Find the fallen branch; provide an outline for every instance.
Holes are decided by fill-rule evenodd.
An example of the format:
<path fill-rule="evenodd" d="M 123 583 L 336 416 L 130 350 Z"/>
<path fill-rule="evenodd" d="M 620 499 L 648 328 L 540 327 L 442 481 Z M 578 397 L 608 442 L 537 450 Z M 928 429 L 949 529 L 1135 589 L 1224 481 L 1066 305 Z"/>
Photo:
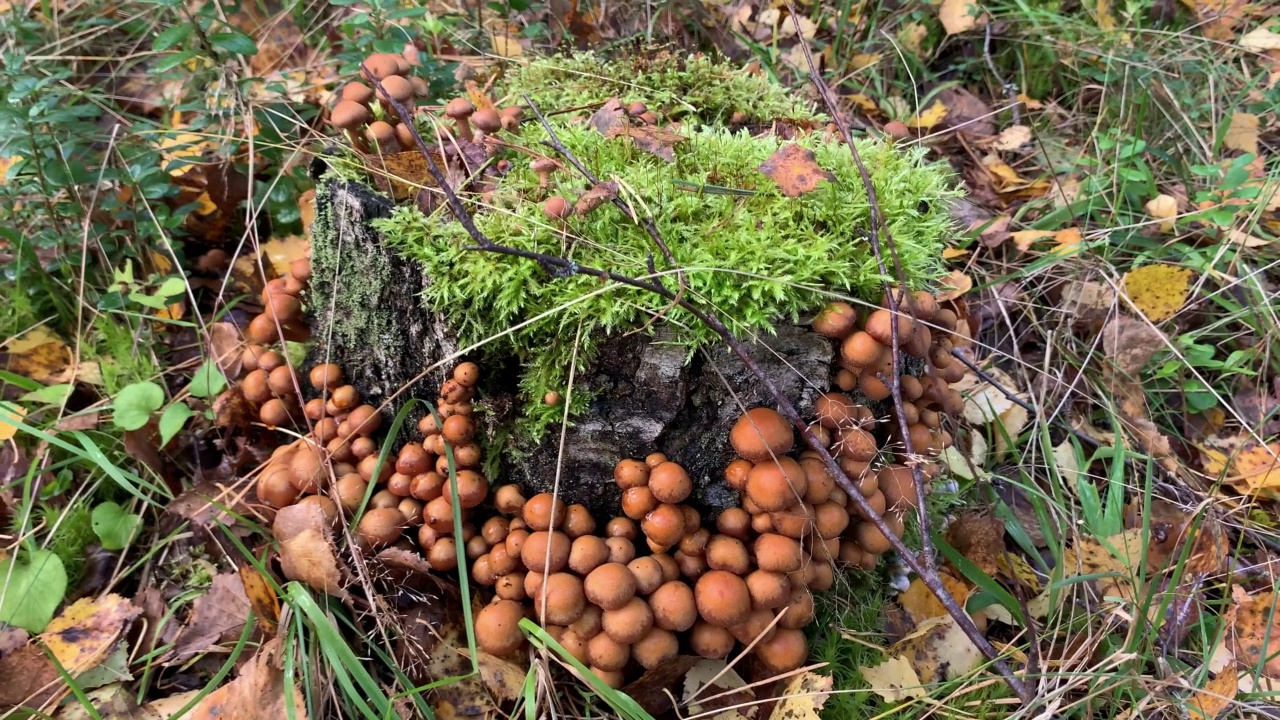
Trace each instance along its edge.
<path fill-rule="evenodd" d="M 839 486 L 899 553 L 903 561 L 936 596 L 969 639 L 988 659 L 1022 701 L 1029 704 L 1035 697 L 1003 660 L 952 596 L 946 591 L 932 558 L 929 523 L 923 512 L 921 525 L 927 551 L 920 558 L 901 540 L 843 471 L 825 446 L 812 432 L 791 401 L 759 366 L 743 344 L 721 320 L 714 310 L 704 310 L 682 295 L 657 282 L 650 282 L 581 264 L 562 257 L 508 246 L 495 242 L 478 229 L 471 214 L 450 184 L 412 121 L 413 115 L 402 103 L 392 100 L 391 105 L 410 131 L 432 177 L 443 194 L 452 213 L 475 243 L 474 250 L 522 258 L 536 262 L 554 277 L 586 275 L 651 292 L 679 306 L 713 331 L 733 351 L 773 398 L 779 411 L 799 432 L 809 447 L 815 451 Z M 893 393 L 899 421 L 904 430 L 906 426 L 899 380 L 899 340 L 894 322 L 893 329 L 894 372 Z M 912 468 L 919 497 L 924 498 L 922 473 L 917 466 Z M 874 198 L 871 194 L 873 227 L 878 219 Z M 866 183 L 871 183 L 859 157 L 858 163 Z M 891 311 L 897 313 L 897 301 L 890 292 Z M 387 96 L 379 80 L 372 79 L 381 95 Z M 544 120 L 544 125 L 555 143 L 559 141 Z M 652 225 L 652 234 L 657 235 L 656 225 Z M 665 248 L 659 237 L 654 241 Z M 542 116 L 536 105 L 533 110 Z M 881 260 L 876 243 L 877 259 Z M 909 437 L 907 451 L 911 452 Z"/>

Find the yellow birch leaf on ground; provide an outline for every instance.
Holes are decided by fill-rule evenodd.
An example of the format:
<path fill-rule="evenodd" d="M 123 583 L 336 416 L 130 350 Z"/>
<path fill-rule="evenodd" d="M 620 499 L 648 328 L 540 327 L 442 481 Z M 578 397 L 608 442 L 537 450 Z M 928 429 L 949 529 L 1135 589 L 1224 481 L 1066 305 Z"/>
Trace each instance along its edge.
<path fill-rule="evenodd" d="M 1075 252 L 1082 241 L 1082 232 L 1077 228 L 1073 227 L 1057 231 L 1054 235 L 1055 246 L 1052 253 L 1059 255 L 1068 255 Z"/>
<path fill-rule="evenodd" d="M 1141 528 L 1134 528 L 1102 540 L 1091 537 L 1084 537 L 1065 553 L 1063 564 L 1063 577 L 1067 578 L 1082 575 L 1106 575 L 1095 580 L 1100 594 L 1106 596 L 1118 596 L 1129 600 L 1133 599 L 1133 576 L 1146 554 L 1146 545 Z"/>
<path fill-rule="evenodd" d="M 866 95 L 859 93 L 852 93 L 841 97 L 852 104 L 865 114 L 875 114 L 879 113 L 879 107 L 876 102 Z"/>
<path fill-rule="evenodd" d="M 1234 666 L 1228 666 L 1207 682 L 1203 688 L 1194 691 L 1188 703 L 1192 711 L 1191 717 L 1203 720 L 1215 720 L 1234 700 L 1238 690 L 1238 675 Z"/>
<path fill-rule="evenodd" d="M 1035 241 L 1054 236 L 1056 234 L 1052 231 L 1038 230 L 1023 230 L 1011 232 L 1011 238 L 1014 242 L 1016 247 L 1023 252 L 1027 252 Z"/>
<path fill-rule="evenodd" d="M 491 42 L 491 46 L 495 55 L 506 58 L 517 58 L 523 55 L 524 50 L 517 38 L 508 33 L 500 33 L 490 30 L 489 34 Z"/>
<path fill-rule="evenodd" d="M 1174 219 L 1177 214 L 1177 200 L 1168 194 L 1160 194 L 1147 202 L 1144 207 L 1147 213 L 1153 218 L 1161 221 L 1158 226 L 1159 230 L 1166 233 L 1174 231 L 1175 225 Z"/>
<path fill-rule="evenodd" d="M 1125 274 L 1122 283 L 1123 291 L 1137 309 L 1153 322 L 1160 322 L 1174 316 L 1186 301 L 1190 288 L 1192 273 L 1191 269 L 1168 264 L 1153 264 L 1140 267 Z"/>
<path fill-rule="evenodd" d="M 1098 27 L 1105 32 L 1113 31 L 1116 27 L 1117 23 L 1112 11 L 1111 0 L 1097 0 L 1095 8 L 1097 16 Z"/>
<path fill-rule="evenodd" d="M 993 145 L 994 148 L 1001 151 L 1011 151 L 1016 150 L 1030 142 L 1032 138 L 1032 133 L 1030 127 L 1023 125 L 1014 125 L 1002 131 L 997 137 Z"/>
<path fill-rule="evenodd" d="M 968 275 L 959 270 L 954 270 L 939 282 L 939 291 L 936 297 L 939 302 L 945 302 L 957 299 L 967 293 L 973 286 L 973 281 Z"/>
<path fill-rule="evenodd" d="M 907 590 L 898 595 L 898 601 L 914 622 L 918 624 L 929 618 L 947 616 L 947 611 L 940 601 L 919 577 L 911 581 Z M 939 576 L 945 588 L 962 608 L 972 591 L 964 582 L 941 572 Z"/>
<path fill-rule="evenodd" d="M 277 595 L 265 577 L 253 565 L 247 564 L 239 567 L 239 573 L 244 589 L 245 594 L 254 612 L 256 617 L 267 633 L 274 634 L 279 620 L 280 610 L 280 604 Z"/>
<path fill-rule="evenodd" d="M 1039 110 L 1043 109 L 1043 102 L 1021 93 L 1017 95 L 1017 100 L 1021 102 L 1026 109 L 1031 110 Z"/>
<path fill-rule="evenodd" d="M 883 58 L 882 53 L 859 53 L 853 55 L 848 62 L 849 72 L 855 72 L 870 67 L 879 63 Z M 874 108 L 874 103 L 868 99 L 867 100 Z"/>
<path fill-rule="evenodd" d="M 1280 441 L 1260 445 L 1247 434 L 1238 437 L 1216 440 L 1213 447 L 1201 448 L 1202 464 L 1205 474 L 1214 479 L 1221 477 L 1225 483 L 1241 494 L 1248 495 L 1261 494 L 1272 498 L 1280 487 Z"/>
<path fill-rule="evenodd" d="M 961 393 L 965 400 L 963 415 L 968 422 L 975 424 L 992 423 L 1014 403 L 1000 389 L 1005 388 L 1019 394 L 1019 384 L 1004 371 L 996 367 L 990 367 L 983 370 L 993 380 L 994 384 L 982 379 L 975 373 L 967 373 L 951 387 Z"/>
<path fill-rule="evenodd" d="M 879 665 L 872 667 L 858 667 L 859 671 L 872 690 L 888 702 L 898 702 L 907 698 L 921 698 L 927 695 L 918 675 L 910 662 L 903 656 L 895 655 Z"/>
<path fill-rule="evenodd" d="M 1011 447 L 1010 443 L 1016 443 L 1020 434 L 1029 421 L 1029 412 L 1019 404 L 1012 404 L 998 418 L 999 427 L 994 428 L 995 438 L 993 450 L 994 459 L 998 461 L 1003 459 L 1005 455 Z"/>
<path fill-rule="evenodd" d="M 1258 139 L 1260 123 L 1259 119 L 1255 114 L 1237 112 L 1232 115 L 1224 140 L 1224 144 L 1226 148 L 1248 153 L 1258 153 Z"/>
<path fill-rule="evenodd" d="M 47 383 L 70 364 L 72 357 L 71 351 L 61 339 L 44 327 L 37 327 L 0 347 L 0 368 L 42 383 Z"/>
<path fill-rule="evenodd" d="M 898 33 L 898 40 L 903 48 L 914 55 L 919 56 L 923 54 L 923 43 L 928 35 L 928 28 L 921 23 L 913 22 L 908 22 L 903 25 Z"/>
<path fill-rule="evenodd" d="M 271 238 L 261 246 L 263 257 L 274 268 L 276 275 L 282 277 L 288 274 L 291 263 L 295 260 L 308 256 L 310 248 L 310 243 L 304 236 L 291 235 L 281 238 Z"/>
<path fill-rule="evenodd" d="M 982 662 L 981 653 L 959 626 L 952 616 L 927 618 L 907 637 L 890 648 L 888 652 L 907 659 L 922 683 L 930 684 L 960 677 L 969 673 Z"/>
<path fill-rule="evenodd" d="M 923 129 L 927 130 L 935 126 L 945 119 L 949 111 L 946 105 L 939 100 L 935 100 L 926 110 L 919 112 L 917 116 L 906 119 L 905 124 L 909 127 Z"/>
<path fill-rule="evenodd" d="M 1255 52 L 1261 52 L 1280 49 L 1280 34 L 1267 29 L 1260 27 L 1242 36 L 1239 41 L 1240 47 L 1246 51 Z"/>
<path fill-rule="evenodd" d="M 0 401 L 0 441 L 5 441 L 12 440 L 16 435 L 18 429 L 17 425 L 26 415 L 27 411 L 23 406 L 5 401 Z"/>
<path fill-rule="evenodd" d="M 64 609 L 62 613 L 51 621 L 40 638 L 62 667 L 71 675 L 77 675 L 95 666 L 105 658 L 120 636 L 125 627 L 140 611 L 130 600 L 115 594 L 109 594 L 99 599 L 83 598 Z"/>
<path fill-rule="evenodd" d="M 947 35 L 952 35 L 968 31 L 977 26 L 979 10 L 976 0 L 942 0 L 938 13 L 939 19 Z"/>
<path fill-rule="evenodd" d="M 950 260 L 962 258 L 970 254 L 970 251 L 964 249 L 954 248 L 944 248 L 942 252 L 942 258 L 945 260 Z"/>
<path fill-rule="evenodd" d="M 1240 586 L 1235 586 L 1232 591 L 1236 614 L 1234 627 L 1228 634 L 1228 646 L 1241 666 L 1250 672 L 1259 671 L 1269 678 L 1280 678 L 1280 626 L 1277 622 L 1280 618 L 1280 595 L 1274 592 L 1265 592 L 1249 597 Z"/>
<path fill-rule="evenodd" d="M 820 713 L 831 691 L 834 677 L 806 671 L 789 679 L 773 711 L 770 715 L 770 720 L 820 720 Z"/>
<path fill-rule="evenodd" d="M 23 159 L 22 156 L 15 155 L 15 156 L 0 157 L 0 186 L 4 186 L 7 182 L 8 174 L 11 168 Z"/>

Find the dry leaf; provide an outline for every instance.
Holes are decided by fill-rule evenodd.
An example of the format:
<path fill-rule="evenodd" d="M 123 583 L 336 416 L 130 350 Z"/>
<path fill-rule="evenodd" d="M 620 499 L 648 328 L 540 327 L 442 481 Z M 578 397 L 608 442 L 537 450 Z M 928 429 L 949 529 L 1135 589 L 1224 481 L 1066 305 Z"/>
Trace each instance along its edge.
<path fill-rule="evenodd" d="M 332 538 L 332 529 L 326 522 L 323 512 L 316 504 L 297 504 L 280 509 L 272 525 L 273 535 L 280 544 L 281 569 L 286 578 L 299 581 L 319 591 L 342 598 L 346 598 L 344 569 L 338 558 Z"/>
<path fill-rule="evenodd" d="M 910 662 L 902 655 L 895 655 L 879 665 L 872 667 L 858 667 L 860 672 L 872 691 L 881 696 L 885 701 L 896 703 L 908 698 L 921 698 L 927 695 L 919 676 Z"/>
<path fill-rule="evenodd" d="M 922 56 L 924 52 L 923 42 L 927 39 L 929 32 L 928 28 L 919 22 L 905 22 L 901 27 L 897 36 L 899 44 L 907 51 L 916 56 Z"/>
<path fill-rule="evenodd" d="M 1024 230 L 1011 232 L 1011 237 L 1018 249 L 1023 252 L 1028 251 L 1034 242 L 1038 240 L 1055 236 L 1055 231 L 1039 230 Z"/>
<path fill-rule="evenodd" d="M 505 58 L 517 58 L 523 56 L 524 50 L 519 39 L 508 32 L 503 32 L 499 33 L 492 30 L 488 30 L 491 46 L 495 55 Z"/>
<path fill-rule="evenodd" d="M 1012 235 L 1007 229 L 1011 221 L 1011 215 L 1001 215 L 995 218 L 982 218 L 969 227 L 970 231 L 979 230 L 980 243 L 985 247 L 992 248 L 999 246 Z"/>
<path fill-rule="evenodd" d="M 1242 36 L 1239 41 L 1239 46 L 1246 51 L 1255 52 L 1261 52 L 1280 49 L 1280 34 L 1263 27 L 1259 27 Z"/>
<path fill-rule="evenodd" d="M 1034 571 L 1022 556 L 1007 552 L 1004 539 L 1005 533 L 1004 522 L 998 517 L 975 511 L 966 511 L 948 525 L 946 534 L 947 542 L 959 552 L 992 578 L 1013 580 L 1034 591 L 1039 591 L 1040 582 Z"/>
<path fill-rule="evenodd" d="M 1106 324 L 1101 332 L 1104 352 L 1111 365 L 1126 377 L 1117 379 L 1120 383 L 1128 382 L 1127 378 L 1137 377 L 1139 373 L 1156 353 L 1165 347 L 1166 343 L 1164 335 L 1148 323 L 1137 319 L 1122 315 L 1116 315 Z"/>
<path fill-rule="evenodd" d="M 774 181 L 785 196 L 798 197 L 816 189 L 821 181 L 835 182 L 835 176 L 818 165 L 813 152 L 795 143 L 786 143 L 758 167 L 760 172 Z"/>
<path fill-rule="evenodd" d="M 945 260 L 952 260 L 961 258 L 969 255 L 970 251 L 964 249 L 954 248 L 944 248 L 942 252 L 942 258 Z"/>
<path fill-rule="evenodd" d="M 0 441 L 8 441 L 14 439 L 20 424 L 27 413 L 26 407 L 5 401 L 0 401 Z"/>
<path fill-rule="evenodd" d="M 982 663 L 982 654 L 950 615 L 927 619 L 919 624 L 916 630 L 887 651 L 908 660 L 920 682 L 930 684 L 966 675 Z"/>
<path fill-rule="evenodd" d="M 843 95 L 842 98 L 849 102 L 859 109 L 863 113 L 869 115 L 879 113 L 879 107 L 874 100 L 864 94 L 858 93 L 849 94 Z"/>
<path fill-rule="evenodd" d="M 938 302 L 946 302 L 958 299 L 972 289 L 973 281 L 968 275 L 959 270 L 954 270 L 939 281 L 939 290 L 936 296 Z"/>
<path fill-rule="evenodd" d="M 77 675 L 99 664 L 107 655 L 115 644 L 124 628 L 141 611 L 129 600 L 117 594 L 109 594 L 98 599 L 82 598 L 66 608 L 53 620 L 39 637 L 46 647 L 69 674 Z"/>
<path fill-rule="evenodd" d="M 1054 254 L 1066 256 L 1071 254 L 1078 250 L 1083 238 L 1081 231 L 1077 228 L 1073 227 L 1057 231 L 1054 235 L 1055 246 L 1052 251 Z"/>
<path fill-rule="evenodd" d="M 1229 149 L 1238 150 L 1242 152 L 1256 154 L 1258 150 L 1258 139 L 1260 123 L 1258 116 L 1253 114 L 1236 112 L 1232 116 L 1224 138 L 1224 146 Z"/>
<path fill-rule="evenodd" d="M 0 368 L 42 383 L 49 383 L 70 364 L 72 357 L 71 351 L 63 341 L 45 327 L 40 326 L 8 341 L 0 350 Z"/>
<path fill-rule="evenodd" d="M 1096 0 L 1095 10 L 1097 17 L 1098 27 L 1105 32 L 1110 32 L 1115 30 L 1117 23 L 1111 9 L 1111 0 Z"/>
<path fill-rule="evenodd" d="M 1258 247 L 1270 245 L 1271 241 L 1254 236 L 1237 229 L 1233 229 L 1227 234 L 1226 242 L 1248 248 Z"/>
<path fill-rule="evenodd" d="M 975 424 L 986 424 L 994 421 L 1013 405 L 1013 401 L 1007 397 L 1001 388 L 1008 389 L 1016 395 L 1021 395 L 1018 384 L 1009 375 L 999 368 L 991 367 L 983 370 L 996 384 L 982 380 L 976 373 L 968 372 L 951 387 L 961 393 L 965 400 L 963 415 L 968 422 Z"/>
<path fill-rule="evenodd" d="M 931 590 L 918 577 L 912 580 L 907 590 L 899 594 L 897 598 L 899 603 L 917 625 L 930 618 L 947 616 L 948 612 Z M 963 608 L 972 590 L 962 581 L 944 573 L 940 573 L 939 577 L 944 587 L 959 605 Z M 1003 527 L 1001 527 L 1001 538 L 1003 534 Z"/>
<path fill-rule="evenodd" d="M 611 137 L 611 132 L 616 128 L 629 126 L 625 110 L 617 97 L 611 97 L 588 118 L 588 126 L 607 137 Z"/>
<path fill-rule="evenodd" d="M 1188 701 L 1189 706 L 1193 710 L 1192 717 L 1204 720 L 1213 720 L 1223 713 L 1233 702 L 1238 690 L 1238 676 L 1235 666 L 1229 666 L 1221 671 L 1214 677 L 1206 682 L 1203 688 L 1195 690 Z"/>
<path fill-rule="evenodd" d="M 295 683 L 293 687 L 285 688 L 282 668 L 283 642 L 277 637 L 265 643 L 251 660 L 243 666 L 238 677 L 206 696 L 192 711 L 191 720 L 217 720 L 223 718 L 234 718 L 238 720 L 280 720 L 284 718 L 307 720 L 306 706 L 302 693 Z"/>
<path fill-rule="evenodd" d="M 617 197 L 619 186 L 616 181 L 598 183 L 580 197 L 575 205 L 575 213 L 580 216 L 588 214 L 606 202 L 612 200 Z"/>
<path fill-rule="evenodd" d="M 1245 434 L 1236 437 L 1215 439 L 1212 446 L 1201 448 L 1202 465 L 1206 474 L 1215 479 L 1220 478 L 1238 492 L 1245 495 L 1263 495 L 1274 498 L 1280 488 L 1280 441 L 1262 444 L 1253 439 L 1251 435 Z"/>
<path fill-rule="evenodd" d="M 273 237 L 261 245 L 262 258 L 267 261 L 275 272 L 275 277 L 284 277 L 288 275 L 290 267 L 293 261 L 310 256 L 310 243 L 305 237 L 293 235 L 277 238 Z"/>
<path fill-rule="evenodd" d="M 726 668 L 726 661 L 702 659 L 686 672 L 680 706 L 687 709 L 688 716 L 704 717 L 708 720 L 746 720 L 748 715 L 754 717 L 756 705 L 752 704 L 756 696 L 744 679 L 731 668 Z"/>
<path fill-rule="evenodd" d="M 1155 219 L 1160 220 L 1158 227 L 1161 232 L 1172 232 L 1175 227 L 1175 219 L 1178 213 L 1176 198 L 1166 194 L 1160 194 L 1147 202 L 1144 207 L 1147 213 Z"/>
<path fill-rule="evenodd" d="M 478 650 L 477 662 L 482 680 L 490 692 L 496 697 L 505 701 L 516 700 L 521 694 L 528 670 L 514 663 Z"/>
<path fill-rule="evenodd" d="M 274 634 L 279 620 L 280 610 L 280 604 L 277 595 L 268 580 L 252 565 L 247 564 L 239 567 L 239 574 L 244 588 L 245 594 L 257 619 L 268 634 Z"/>
<path fill-rule="evenodd" d="M 977 2 L 973 0 L 942 0 L 941 4 L 938 9 L 938 17 L 947 35 L 953 35 L 971 30 L 977 26 L 980 12 Z"/>
<path fill-rule="evenodd" d="M 653 126 L 646 125 L 637 127 L 617 127 L 610 131 L 609 137 L 618 137 L 623 136 L 631 138 L 636 147 L 669 163 L 675 163 L 674 147 L 678 144 L 689 140 L 686 136 L 674 131 Z"/>
<path fill-rule="evenodd" d="M 1274 592 L 1263 592 L 1250 597 L 1238 586 L 1234 586 L 1233 591 L 1235 622 L 1227 637 L 1228 648 L 1233 652 L 1237 661 L 1249 672 L 1259 671 L 1268 678 L 1280 678 L 1280 627 L 1276 622 L 1280 615 L 1277 601 L 1280 595 Z"/>
<path fill-rule="evenodd" d="M 822 710 L 828 697 L 831 692 L 834 678 L 829 675 L 822 675 L 809 671 L 792 677 L 788 679 L 770 716 L 770 720 L 820 720 Z"/>
<path fill-rule="evenodd" d="M 226 652 L 230 648 L 219 648 L 218 645 L 235 640 L 244 628 L 251 606 L 244 592 L 244 586 L 238 574 L 223 573 L 214 577 L 210 589 L 193 603 L 190 617 L 180 632 L 169 660 L 173 663 L 180 663 L 202 652 L 219 651 Z"/>
<path fill-rule="evenodd" d="M 905 120 L 905 124 L 909 127 L 927 130 L 937 125 L 945 119 L 946 119 L 949 111 L 947 106 L 939 100 L 935 100 L 926 110 L 922 111 L 915 116 Z"/>
<path fill-rule="evenodd" d="M 997 137 L 992 146 L 997 150 L 1004 151 L 1014 151 L 1029 143 L 1032 138 L 1032 131 L 1028 126 L 1022 125 L 1014 125 L 1002 131 Z"/>
<path fill-rule="evenodd" d="M 1125 274 L 1122 284 L 1122 290 L 1137 309 L 1153 322 L 1160 322 L 1174 316 L 1186 301 L 1190 288 L 1192 273 L 1191 269 L 1167 264 L 1153 264 L 1137 268 Z"/>
<path fill-rule="evenodd" d="M 51 704 L 66 692 L 66 686 L 52 662 L 36 644 L 31 643 L 9 653 L 0 655 L 0 678 L 5 679 L 0 684 L 0 716 L 8 717 L 11 712 L 18 708 L 41 709 Z"/>
<path fill-rule="evenodd" d="M 1061 304 L 1064 311 L 1072 315 L 1088 318 L 1101 316 L 1110 310 L 1116 302 L 1118 295 L 1114 287 L 1109 284 L 1090 281 L 1071 281 L 1062 289 Z"/>

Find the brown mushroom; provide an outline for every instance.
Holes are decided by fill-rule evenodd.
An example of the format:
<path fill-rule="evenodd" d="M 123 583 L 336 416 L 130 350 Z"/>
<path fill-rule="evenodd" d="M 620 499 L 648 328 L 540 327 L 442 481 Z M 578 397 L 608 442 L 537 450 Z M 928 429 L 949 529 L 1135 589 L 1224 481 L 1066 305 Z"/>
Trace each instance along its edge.
<path fill-rule="evenodd" d="M 567 513 L 567 507 L 563 500 L 548 493 L 539 493 L 525 502 L 523 506 L 523 519 L 533 531 L 544 531 L 560 527 L 564 520 Z"/>
<path fill-rule="evenodd" d="M 567 566 L 572 543 L 566 534 L 558 531 L 535 531 L 528 536 L 521 549 L 520 559 L 529 570 L 539 572 L 558 573 Z"/>
<path fill-rule="evenodd" d="M 355 148 L 362 152 L 368 152 L 368 147 L 363 138 L 357 131 L 373 118 L 366 105 L 356 101 L 344 99 L 335 106 L 330 115 L 330 122 L 336 127 L 341 128 Z"/>
<path fill-rule="evenodd" d="M 543 585 L 536 593 L 531 593 L 535 613 L 546 622 L 561 625 L 568 625 L 580 617 L 586 606 L 582 580 L 570 573 L 557 572 L 546 575 Z"/>
<path fill-rule="evenodd" d="M 649 595 L 648 602 L 653 614 L 654 624 L 658 627 L 669 631 L 682 632 L 692 627 L 698 616 L 697 607 L 694 592 L 686 583 L 678 580 L 672 580 L 662 584 Z"/>
<path fill-rule="evenodd" d="M 657 668 L 676 657 L 679 652 L 679 642 L 676 636 L 669 631 L 652 626 L 645 635 L 636 641 L 631 648 L 631 656 L 639 665 L 647 670 L 651 670 Z"/>
<path fill-rule="evenodd" d="M 780 457 L 791 450 L 794 446 L 793 430 L 789 423 L 775 410 L 763 406 L 746 411 L 735 423 L 730 432 L 730 442 L 739 456 L 754 463 Z"/>
<path fill-rule="evenodd" d="M 628 645 L 643 637 L 654 624 L 654 616 L 649 605 L 643 598 L 633 597 L 616 609 L 605 609 L 602 615 L 602 625 L 604 632 L 617 642 Z"/>
<path fill-rule="evenodd" d="M 477 109 L 471 118 L 471 122 L 476 129 L 486 134 L 492 134 L 497 132 L 502 129 L 502 123 L 500 115 L 498 111 L 491 107 Z"/>
<path fill-rule="evenodd" d="M 853 307 L 847 303 L 839 301 L 834 301 L 827 304 L 818 314 L 812 322 L 812 327 L 815 332 L 833 339 L 842 339 L 852 333 L 857 321 L 857 314 Z"/>
<path fill-rule="evenodd" d="M 751 602 L 749 591 L 742 578 L 734 574 L 720 570 L 710 570 L 698 579 L 695 590 L 696 605 L 699 615 L 708 622 L 721 627 L 729 627 L 742 621 L 750 610 Z"/>
<path fill-rule="evenodd" d="M 659 505 L 644 516 L 640 527 L 647 538 L 663 546 L 669 547 L 679 542 L 685 531 L 685 516 L 678 506 L 664 503 Z"/>
<path fill-rule="evenodd" d="M 605 563 L 591 571 L 584 579 L 584 591 L 588 600 L 606 611 L 616 610 L 624 606 L 636 595 L 636 579 L 626 565 L 615 563 Z"/>
<path fill-rule="evenodd" d="M 760 509 L 767 512 L 781 510 L 800 502 L 807 492 L 807 478 L 804 471 L 797 462 L 789 457 L 783 456 L 777 459 L 759 463 L 754 466 L 748 476 L 747 485 L 747 495 Z"/>
<path fill-rule="evenodd" d="M 807 641 L 803 632 L 794 629 L 780 628 L 767 640 L 755 645 L 754 653 L 768 670 L 778 674 L 794 670 L 802 666 L 808 657 Z"/>
<path fill-rule="evenodd" d="M 591 535 L 583 535 L 573 540 L 571 545 L 568 562 L 569 568 L 584 577 L 608 561 L 610 556 L 610 548 L 604 539 Z"/>
<path fill-rule="evenodd" d="M 524 618 L 524 607 L 518 602 L 507 600 L 496 600 L 480 610 L 474 618 L 476 644 L 486 652 L 496 656 L 505 656 L 513 653 L 525 642 L 525 637 L 519 626 L 520 621 Z"/>
<path fill-rule="evenodd" d="M 446 105 L 445 114 L 456 122 L 459 137 L 466 142 L 471 142 L 474 138 L 468 119 L 475 111 L 474 105 L 465 98 L 459 97 L 453 99 Z"/>
<path fill-rule="evenodd" d="M 699 621 L 693 628 L 689 638 L 691 650 L 703 658 L 716 660 L 726 658 L 732 650 L 735 644 L 735 639 L 731 631 L 726 628 L 717 626 L 704 621 Z"/>
<path fill-rule="evenodd" d="M 682 502 L 692 493 L 692 482 L 684 468 L 673 462 L 664 462 L 653 468 L 649 474 L 648 487 L 655 499 L 661 503 L 669 503 L 673 504 Z"/>

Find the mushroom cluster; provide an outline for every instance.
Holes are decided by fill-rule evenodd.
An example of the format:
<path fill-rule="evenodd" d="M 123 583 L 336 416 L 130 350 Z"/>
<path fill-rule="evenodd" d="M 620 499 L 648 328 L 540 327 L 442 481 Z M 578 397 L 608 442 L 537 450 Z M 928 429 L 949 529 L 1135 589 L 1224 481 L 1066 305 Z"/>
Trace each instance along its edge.
<path fill-rule="evenodd" d="M 304 341 L 310 338 L 310 330 L 303 320 L 303 307 L 301 298 L 308 285 L 311 275 L 310 261 L 306 258 L 298 258 L 291 263 L 288 273 L 284 276 L 271 279 L 265 284 L 261 293 L 263 312 L 253 317 L 245 330 L 245 334 L 252 346 L 243 354 L 247 365 L 252 365 L 255 355 L 261 351 L 261 347 L 281 340 Z"/>
<path fill-rule="evenodd" d="M 395 153 L 414 146 L 414 139 L 409 127 L 401 123 L 392 103 L 406 104 L 413 110 L 416 98 L 425 98 L 428 94 L 428 85 L 421 77 L 409 75 L 411 65 L 404 55 L 392 53 L 376 53 L 367 57 L 362 65 L 361 76 L 367 82 L 355 81 L 347 83 L 340 92 L 340 99 L 330 113 L 330 123 L 344 132 L 354 147 L 363 152 Z M 375 90 L 374 81 L 381 85 L 381 90 Z"/>

